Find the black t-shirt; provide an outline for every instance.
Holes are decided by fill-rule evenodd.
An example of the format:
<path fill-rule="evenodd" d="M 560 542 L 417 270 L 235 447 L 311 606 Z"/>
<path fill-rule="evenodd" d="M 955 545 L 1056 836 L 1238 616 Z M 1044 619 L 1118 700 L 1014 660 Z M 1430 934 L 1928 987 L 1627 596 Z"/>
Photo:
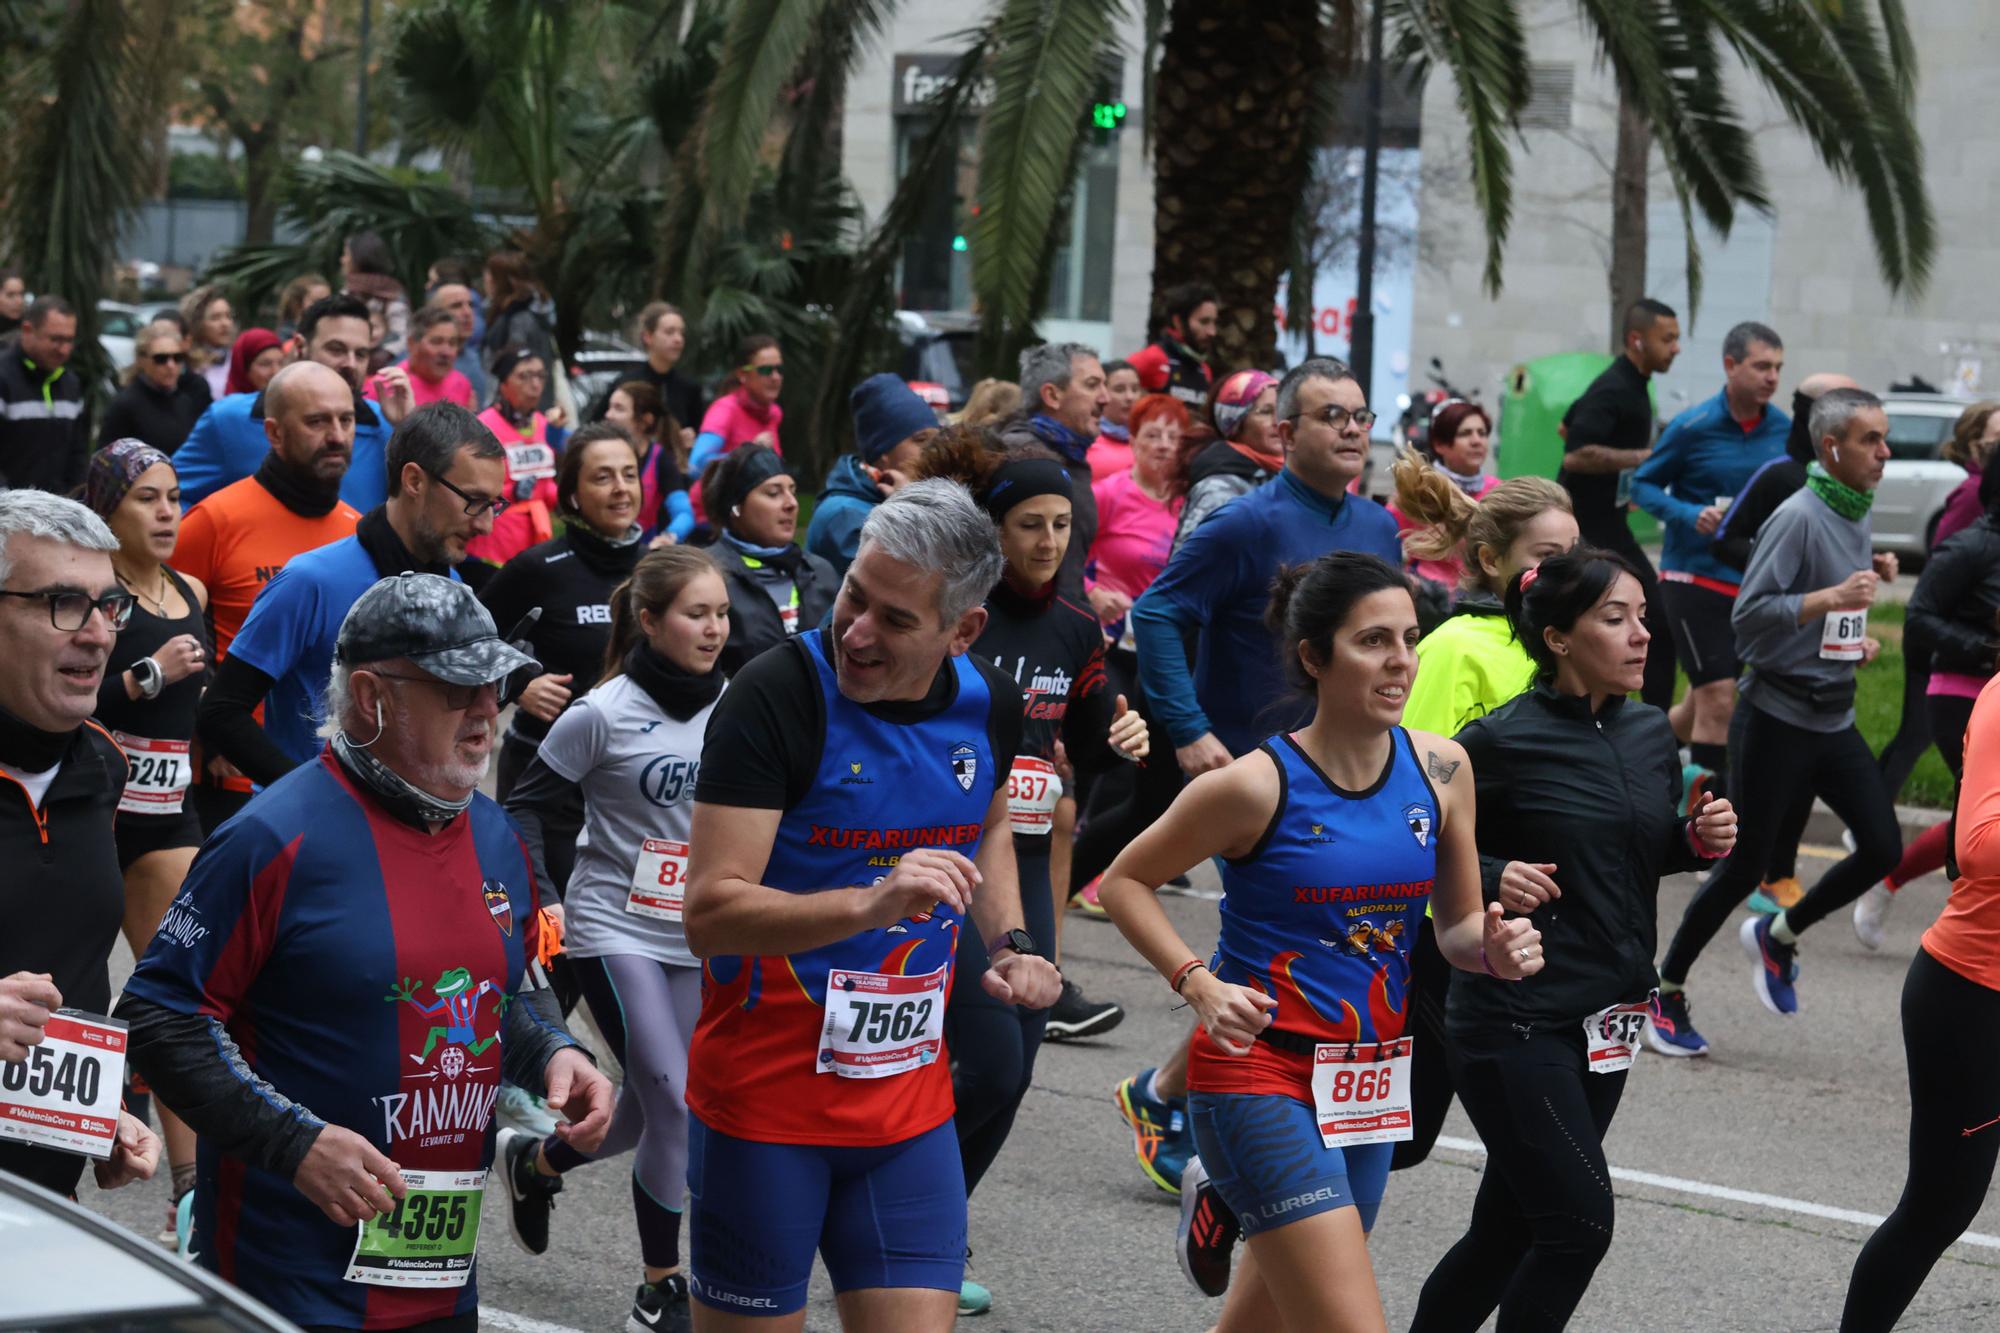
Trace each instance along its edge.
<path fill-rule="evenodd" d="M 545 673 L 572 675 L 568 686 L 574 698 L 581 697 L 602 677 L 611 624 L 608 596 L 630 573 L 644 549 L 643 542 L 614 548 L 588 533 L 574 530 L 521 552 L 493 574 L 479 594 L 504 636 L 535 606 L 543 610 L 528 638 Z M 550 725 L 518 709 L 511 728 L 522 738 L 538 743 Z"/>
<path fill-rule="evenodd" d="M 695 800 L 736 807 L 784 810 L 799 803 L 810 788 L 823 754 L 826 720 L 820 686 L 805 638 L 795 638 L 751 660 L 732 680 L 709 718 Z M 1022 745 L 1021 690 L 988 661 L 975 655 L 972 662 L 986 681 L 992 698 L 987 731 L 995 763 L 992 771 L 995 791 L 1001 788 Z M 925 699 L 860 705 L 887 725 L 922 722 L 949 708 L 956 698 L 959 679 L 951 661 L 945 661 Z"/>
<path fill-rule="evenodd" d="M 1592 444 L 1622 450 L 1648 449 L 1653 442 L 1654 418 L 1646 377 L 1627 356 L 1621 355 L 1573 403 L 1564 416 L 1564 454 Z M 1562 469 L 1557 480 L 1570 492 L 1579 525 L 1588 537 L 1591 527 L 1619 520 L 1624 508 L 1616 502 L 1619 478 L 1617 472 L 1578 474 Z"/>

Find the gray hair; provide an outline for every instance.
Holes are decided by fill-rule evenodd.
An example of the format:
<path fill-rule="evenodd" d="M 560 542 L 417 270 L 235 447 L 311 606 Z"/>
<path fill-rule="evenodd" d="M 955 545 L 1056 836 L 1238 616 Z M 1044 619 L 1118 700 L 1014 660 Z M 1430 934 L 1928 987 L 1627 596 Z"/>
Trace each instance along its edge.
<path fill-rule="evenodd" d="M 1833 388 L 1814 399 L 1808 420 L 1808 427 L 1815 450 L 1828 435 L 1844 439 L 1850 422 L 1862 410 L 1882 408 L 1881 400 L 1872 392 L 1858 388 Z"/>
<path fill-rule="evenodd" d="M 1024 408 L 1030 415 L 1042 409 L 1041 390 L 1045 385 L 1056 387 L 1060 391 L 1068 389 L 1073 372 L 1073 362 L 1080 357 L 1098 358 L 1099 354 L 1094 348 L 1078 343 L 1048 343 L 1026 348 L 1020 355 L 1019 385 Z"/>
<path fill-rule="evenodd" d="M 1722 346 L 1723 356 L 1738 363 L 1745 359 L 1752 344 L 1762 343 L 1780 352 L 1784 347 L 1779 335 L 1767 325 L 1754 321 L 1745 321 L 1735 325 L 1726 334 Z"/>
<path fill-rule="evenodd" d="M 75 500 L 36 490 L 17 489 L 0 492 L 0 583 L 4 583 L 13 570 L 8 544 L 15 535 L 44 538 L 90 551 L 116 552 L 120 544 L 101 517 Z"/>
<path fill-rule="evenodd" d="M 1301 386 L 1308 380 L 1321 379 L 1335 382 L 1354 379 L 1353 372 L 1347 363 L 1333 357 L 1314 357 L 1306 360 L 1287 372 L 1279 384 L 1275 406 L 1275 419 L 1279 421 L 1293 420 L 1298 413 L 1297 398 Z"/>
<path fill-rule="evenodd" d="M 961 484 L 940 477 L 905 484 L 875 508 L 864 523 L 859 544 L 877 546 L 883 553 L 911 566 L 942 573 L 937 602 L 942 620 L 949 625 L 983 601 L 1002 574 L 1004 563 L 993 521 Z"/>

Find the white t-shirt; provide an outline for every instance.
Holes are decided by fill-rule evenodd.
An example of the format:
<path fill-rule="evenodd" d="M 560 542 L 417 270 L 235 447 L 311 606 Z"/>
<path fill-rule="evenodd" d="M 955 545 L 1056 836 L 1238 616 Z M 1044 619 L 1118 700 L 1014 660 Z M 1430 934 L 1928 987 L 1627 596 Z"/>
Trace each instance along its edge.
<path fill-rule="evenodd" d="M 25 788 L 37 810 L 41 808 L 45 797 L 61 766 L 61 762 L 41 772 L 28 772 L 11 765 L 0 764 L 0 771 L 14 778 Z"/>

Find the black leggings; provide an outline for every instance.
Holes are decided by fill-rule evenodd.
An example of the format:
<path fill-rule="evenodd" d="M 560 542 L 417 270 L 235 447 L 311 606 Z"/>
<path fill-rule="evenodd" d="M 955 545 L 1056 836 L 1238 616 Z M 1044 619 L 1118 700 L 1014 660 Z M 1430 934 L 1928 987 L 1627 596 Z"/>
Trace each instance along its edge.
<path fill-rule="evenodd" d="M 1448 1053 L 1459 1096 L 1489 1152 L 1466 1233 L 1442 1259 L 1424 1284 L 1410 1333 L 1472 1333 L 1498 1308 L 1498 1333 L 1564 1328 L 1613 1240 L 1614 1198 L 1602 1143 L 1622 1095 L 1627 1075 L 1589 1073 L 1581 1021 L 1562 1029 L 1457 1040 Z"/>
<path fill-rule="evenodd" d="M 1433 919 L 1427 914 L 1421 921 L 1411 955 L 1411 1008 L 1406 1032 L 1413 1037 L 1411 1079 L 1413 1138 L 1393 1144 L 1391 1171 L 1406 1169 L 1426 1160 L 1440 1132 L 1454 1096 L 1452 1070 L 1446 1057 L 1445 1012 L 1452 968 L 1437 946 Z"/>
<path fill-rule="evenodd" d="M 1742 699 L 1731 720 L 1729 792 L 1739 818 L 1739 837 L 1732 854 L 1713 870 L 1686 911 L 1660 969 L 1663 979 L 1684 984 L 1701 950 L 1758 885 L 1784 817 L 1803 793 L 1818 793 L 1855 835 L 1857 851 L 1828 870 L 1784 918 L 1796 933 L 1850 904 L 1894 868 L 1901 856 L 1901 833 L 1876 760 L 1855 726 L 1826 734 L 1792 726 Z"/>
<path fill-rule="evenodd" d="M 1969 1227 L 1983 1204 L 2000 1150 L 2000 994 L 1949 969 L 1920 947 L 1908 973 L 1900 1004 L 1911 1096 L 1908 1177 L 1897 1207 L 1862 1248 L 1853 1272 L 1840 1327 L 1843 1333 L 1871 1333 L 1893 1327 L 1947 1247 Z"/>

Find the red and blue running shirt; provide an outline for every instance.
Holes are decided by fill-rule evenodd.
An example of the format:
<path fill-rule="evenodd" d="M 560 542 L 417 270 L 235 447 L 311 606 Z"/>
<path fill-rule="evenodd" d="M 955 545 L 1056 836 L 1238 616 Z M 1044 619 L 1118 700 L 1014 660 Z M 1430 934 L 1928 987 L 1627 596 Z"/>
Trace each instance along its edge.
<path fill-rule="evenodd" d="M 819 631 L 814 629 L 759 656 L 734 679 L 712 714 L 696 797 L 702 803 L 783 809 L 762 884 L 792 893 L 841 891 L 885 878 L 905 850 L 937 846 L 976 856 L 991 803 L 1019 747 L 1021 692 L 992 665 L 970 654 L 946 660 L 927 700 L 860 706 L 841 695 Z M 901 1074 L 873 1079 L 849 1078 L 818 1068 L 829 975 L 834 969 L 912 977 L 942 973 L 946 997 L 963 915 L 942 909 L 791 956 L 713 956 L 704 966 L 703 1007 L 690 1048 L 688 1105 L 706 1126 L 742 1140 L 831 1146 L 883 1146 L 913 1138 L 947 1121 L 954 1111 L 948 1054 Z"/>
<path fill-rule="evenodd" d="M 1392 731 L 1391 757 L 1373 786 L 1360 792 L 1337 787 L 1288 735 L 1273 738 L 1260 747 L 1277 765 L 1281 785 L 1278 806 L 1260 844 L 1247 857 L 1224 861 L 1220 936 L 1211 967 L 1218 979 L 1264 992 L 1278 1000 L 1270 1028 L 1320 1043 L 1372 1043 L 1402 1036 L 1409 1000 L 1410 955 L 1435 878 L 1439 803 L 1405 729 Z M 1311 1102 L 1311 1057 L 1257 1041 L 1246 1056 L 1229 1056 L 1198 1029 L 1191 1039 L 1190 1088 L 1201 1091 L 1284 1095 Z"/>
<path fill-rule="evenodd" d="M 530 863 L 518 834 L 499 806 L 484 797 L 434 836 L 399 821 L 360 793 L 327 752 L 274 784 L 216 832 L 200 853 L 164 923 L 126 987 L 128 995 L 221 1024 L 249 1072 L 311 1116 L 362 1134 L 404 1170 L 479 1171 L 491 1163 L 493 1110 L 501 1079 L 502 1017 L 536 948 L 536 897 Z M 286 1179 L 221 1155 L 201 1140 L 192 1249 L 199 1261 L 298 1324 L 390 1329 L 477 1309 L 476 1277 L 460 1288 L 400 1289 L 345 1281 L 358 1232 L 334 1224 Z"/>

